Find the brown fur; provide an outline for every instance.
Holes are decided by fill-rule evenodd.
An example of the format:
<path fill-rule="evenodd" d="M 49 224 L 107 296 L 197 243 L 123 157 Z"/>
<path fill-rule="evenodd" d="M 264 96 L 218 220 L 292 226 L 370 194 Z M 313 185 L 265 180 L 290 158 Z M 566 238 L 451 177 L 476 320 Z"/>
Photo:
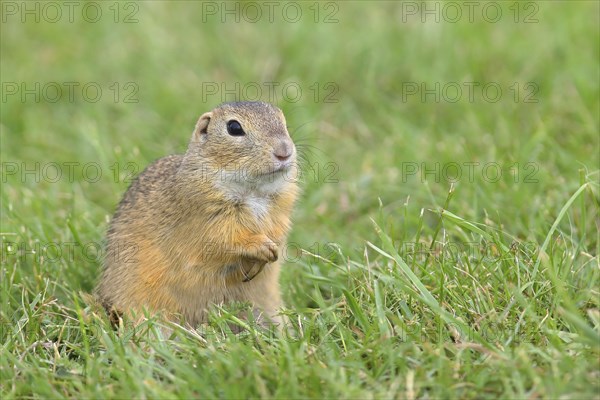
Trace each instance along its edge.
<path fill-rule="evenodd" d="M 153 311 L 182 314 L 188 323 L 194 325 L 206 321 L 206 312 L 212 304 L 224 304 L 234 301 L 248 301 L 272 320 L 279 321 L 276 315 L 282 304 L 278 284 L 280 265 L 278 254 L 284 245 L 291 224 L 290 216 L 298 191 L 294 177 L 295 165 L 295 149 L 291 169 L 284 175 L 259 175 L 270 172 L 278 163 L 274 154 L 293 147 L 281 111 L 267 103 L 225 103 L 200 117 L 186 154 L 163 157 L 152 164 L 133 182 L 118 207 L 107 233 L 107 254 L 101 279 L 95 292 L 105 306 L 122 311 L 139 311 L 144 307 Z M 227 120 L 238 120 L 246 132 L 246 136 L 232 136 L 227 133 Z"/>

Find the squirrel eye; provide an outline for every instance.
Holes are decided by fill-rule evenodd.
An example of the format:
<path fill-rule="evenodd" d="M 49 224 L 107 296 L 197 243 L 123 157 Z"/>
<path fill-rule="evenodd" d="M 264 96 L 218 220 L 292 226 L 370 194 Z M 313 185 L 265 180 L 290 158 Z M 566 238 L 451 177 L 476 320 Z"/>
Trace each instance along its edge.
<path fill-rule="evenodd" d="M 227 129 L 229 134 L 233 136 L 243 136 L 246 134 L 241 125 L 238 121 L 234 120 L 231 120 L 227 122 Z"/>

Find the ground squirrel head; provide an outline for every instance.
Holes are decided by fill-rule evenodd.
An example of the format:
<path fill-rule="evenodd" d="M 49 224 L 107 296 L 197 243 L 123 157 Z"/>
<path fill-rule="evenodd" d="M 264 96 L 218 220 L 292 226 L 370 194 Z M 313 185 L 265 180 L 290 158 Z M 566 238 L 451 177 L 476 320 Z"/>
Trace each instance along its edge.
<path fill-rule="evenodd" d="M 285 188 L 286 184 L 293 183 L 297 172 L 295 146 L 287 130 L 285 118 L 280 109 L 268 103 L 262 102 L 234 102 L 222 104 L 213 110 L 200 116 L 195 128 L 184 162 L 185 168 L 200 172 L 213 183 L 220 187 L 235 190 L 256 190 L 269 193 L 277 192 Z"/>

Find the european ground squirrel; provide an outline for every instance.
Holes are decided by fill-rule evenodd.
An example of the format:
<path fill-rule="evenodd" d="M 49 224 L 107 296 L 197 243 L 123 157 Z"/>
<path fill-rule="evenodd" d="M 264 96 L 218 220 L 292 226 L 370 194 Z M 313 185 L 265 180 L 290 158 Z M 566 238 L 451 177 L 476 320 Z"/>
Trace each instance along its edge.
<path fill-rule="evenodd" d="M 164 157 L 149 165 L 130 186 L 120 203 L 108 230 L 106 258 L 96 294 L 106 308 L 127 313 L 131 310 L 141 312 L 142 308 L 171 315 L 180 314 L 192 326 L 206 321 L 207 312 L 212 305 L 237 301 L 248 302 L 269 321 L 277 323 L 283 321 L 277 314 L 282 304 L 278 281 L 280 269 L 278 258 L 291 225 L 290 216 L 298 193 L 296 155 L 295 146 L 287 130 L 285 118 L 281 110 L 270 104 L 262 102 L 235 102 L 222 104 L 199 118 L 186 153 Z"/>

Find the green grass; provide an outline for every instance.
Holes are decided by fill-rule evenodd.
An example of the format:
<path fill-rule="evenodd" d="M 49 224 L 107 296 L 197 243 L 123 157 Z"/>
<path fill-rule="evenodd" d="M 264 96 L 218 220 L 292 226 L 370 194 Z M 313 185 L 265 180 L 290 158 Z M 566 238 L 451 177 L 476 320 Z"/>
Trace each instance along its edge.
<path fill-rule="evenodd" d="M 276 12 L 274 21 L 221 23 L 219 16 L 203 18 L 201 2 L 140 2 L 135 24 L 116 23 L 109 3 L 102 4 L 103 16 L 96 24 L 84 21 L 76 9 L 75 22 L 50 23 L 6 15 L 1 28 L 1 145 L 2 171 L 0 320 L 1 324 L 0 385 L 2 398 L 313 397 L 318 398 L 600 398 L 599 211 L 599 2 L 537 2 L 536 23 L 522 23 L 529 3 L 520 3 L 519 23 L 514 23 L 513 2 L 500 2 L 504 17 L 490 24 L 476 11 L 474 21 L 423 23 L 392 2 L 339 2 L 336 23 L 315 23 L 311 3 L 302 3 L 305 19 L 289 24 Z M 175 327 L 174 338 L 158 340 L 161 323 L 150 316 L 139 328 L 113 332 L 105 315 L 84 302 L 99 274 L 102 241 L 110 216 L 128 184 L 126 178 L 160 156 L 184 151 L 196 118 L 222 101 L 222 94 L 209 96 L 203 90 L 209 82 L 243 87 L 250 82 L 298 83 L 304 92 L 297 103 L 278 98 L 300 151 L 306 158 L 302 197 L 295 213 L 290 249 L 305 251 L 285 264 L 281 282 L 292 332 L 283 336 L 252 326 L 238 336 L 226 331 L 239 305 L 215 312 L 212 323 L 195 333 Z M 499 101 L 490 103 L 476 90 L 473 102 L 465 94 L 456 102 L 419 97 L 405 95 L 411 83 L 433 88 L 436 83 L 494 82 L 504 91 Z M 35 83 L 97 82 L 104 91 L 99 102 L 86 101 L 77 89 L 72 102 L 66 93 L 56 102 L 49 101 L 54 91 L 39 99 L 6 94 L 11 83 L 34 88 Z M 437 163 L 441 168 L 458 162 L 464 175 L 454 183 L 433 174 L 421 177 L 422 166 L 432 170 Z M 504 171 L 498 180 L 482 171 L 486 163 L 497 163 Z M 54 183 L 50 163 L 59 163 L 64 175 Z M 102 176 L 95 182 L 93 168 L 81 175 L 85 163 L 101 168 Z M 39 161 L 40 182 L 31 174 L 21 177 L 22 167 L 35 170 Z M 535 104 L 523 101 L 534 87 L 526 83 L 536 83 Z M 319 20 L 335 9 L 321 3 Z M 466 162 L 480 163 L 469 180 Z M 67 162 L 77 162 L 72 180 L 67 174 Z M 137 88 L 136 104 L 123 101 Z M 335 103 L 324 101 L 333 86 Z M 119 18 L 132 11 L 123 4 Z M 121 89 L 115 103 L 113 82 Z M 313 84 L 321 88 L 315 102 Z"/>

